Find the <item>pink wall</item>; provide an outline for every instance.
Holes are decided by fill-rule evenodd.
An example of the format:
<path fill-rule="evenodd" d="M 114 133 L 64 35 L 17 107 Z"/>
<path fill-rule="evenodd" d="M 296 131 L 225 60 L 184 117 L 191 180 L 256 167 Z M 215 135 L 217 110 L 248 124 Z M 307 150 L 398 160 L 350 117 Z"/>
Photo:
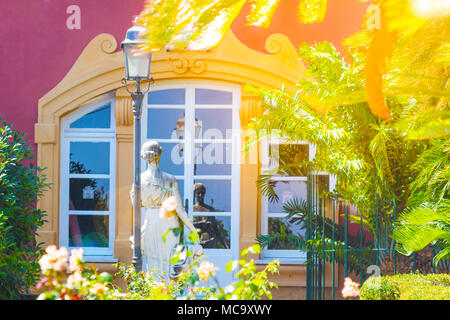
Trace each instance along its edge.
<path fill-rule="evenodd" d="M 34 125 L 37 121 L 37 110 L 38 100 L 55 86 L 66 74 L 89 41 L 100 33 L 106 32 L 114 35 L 119 42 L 123 39 L 126 30 L 131 26 L 133 17 L 141 11 L 145 0 L 0 0 L 0 117 L 8 122 L 14 122 L 14 128 L 27 133 L 30 141 L 34 141 Z M 268 35 L 277 32 L 287 34 L 296 47 L 304 41 L 311 42 L 325 40 L 331 41 L 338 46 L 341 40 L 360 28 L 363 13 L 367 5 L 359 4 L 358 0 L 330 0 L 326 18 L 322 24 L 303 26 L 296 22 L 295 8 L 297 1 L 284 0 L 278 9 L 270 29 L 244 27 L 246 10 L 240 16 L 233 25 L 233 30 L 241 40 L 253 49 L 264 51 L 264 42 Z M 81 7 L 81 30 L 69 30 L 66 26 L 66 21 L 69 16 L 66 12 L 67 6 L 75 4 Z"/>
<path fill-rule="evenodd" d="M 28 139 L 34 142 L 34 125 L 37 121 L 37 110 L 38 100 L 55 86 L 66 74 L 89 41 L 99 33 L 106 32 L 113 34 L 121 42 L 127 29 L 132 23 L 133 16 L 139 13 L 145 0 L 1 0 L 0 5 L 0 38 L 1 42 L 0 57 L 0 117 L 8 122 L 13 122 L 15 128 L 28 133 Z M 77 4 L 81 9 L 81 30 L 69 30 L 66 26 L 66 21 L 69 16 L 66 12 L 67 6 Z"/>

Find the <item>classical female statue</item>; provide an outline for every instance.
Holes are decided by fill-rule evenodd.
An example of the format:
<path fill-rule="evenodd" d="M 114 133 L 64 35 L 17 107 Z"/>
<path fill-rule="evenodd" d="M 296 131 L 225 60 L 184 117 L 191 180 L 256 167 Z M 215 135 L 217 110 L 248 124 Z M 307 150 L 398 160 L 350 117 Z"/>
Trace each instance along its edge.
<path fill-rule="evenodd" d="M 141 176 L 141 194 L 142 204 L 145 210 L 142 210 L 141 246 L 142 254 L 142 271 L 148 271 L 156 267 L 164 273 L 160 274 L 167 279 L 169 268 L 170 252 L 179 242 L 179 234 L 177 237 L 174 232 L 168 232 L 164 242 L 163 237 L 169 229 L 180 228 L 179 218 L 190 231 L 195 231 L 194 227 L 183 207 L 177 181 L 175 177 L 160 170 L 159 165 L 162 149 L 157 141 L 149 141 L 144 143 L 141 149 L 141 157 L 148 162 L 148 169 Z M 159 214 L 160 208 L 163 202 L 173 196 L 176 200 L 176 211 L 177 215 L 173 215 L 169 218 L 161 218 Z M 134 199 L 133 194 L 133 189 L 130 196 Z"/>

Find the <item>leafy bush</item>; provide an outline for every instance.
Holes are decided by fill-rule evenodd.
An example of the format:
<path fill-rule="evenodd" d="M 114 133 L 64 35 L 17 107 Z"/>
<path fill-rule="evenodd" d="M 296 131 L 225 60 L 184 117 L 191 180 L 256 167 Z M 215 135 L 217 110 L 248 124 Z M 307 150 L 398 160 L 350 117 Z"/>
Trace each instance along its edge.
<path fill-rule="evenodd" d="M 178 299 L 193 300 L 202 299 L 206 300 L 210 299 L 227 300 L 261 300 L 265 295 L 268 299 L 272 299 L 271 288 L 278 288 L 277 284 L 268 280 L 268 273 L 273 274 L 278 272 L 279 262 L 276 260 L 270 263 L 262 270 L 258 271 L 253 259 L 248 260 L 244 258 L 249 254 L 256 254 L 260 253 L 260 245 L 255 245 L 241 251 L 241 255 L 244 259 L 230 261 L 226 266 L 226 272 L 231 272 L 239 268 L 236 274 L 237 278 L 235 281 L 222 288 L 216 277 L 216 267 L 202 257 L 193 260 L 188 269 L 179 276 L 176 281 L 172 280 L 168 282 L 164 281 L 157 274 L 156 270 L 152 270 L 148 272 L 135 272 L 134 266 L 119 265 L 119 274 L 127 283 L 127 292 L 123 299 L 136 299 L 167 300 Z"/>
<path fill-rule="evenodd" d="M 46 187 L 45 178 L 42 174 L 42 169 L 34 167 L 30 161 L 33 157 L 32 147 L 26 145 L 25 136 L 12 128 L 0 119 L 0 299 L 19 299 L 27 293 L 27 289 L 37 282 L 40 271 L 37 261 L 41 253 L 41 249 L 35 238 L 37 229 L 45 222 L 43 212 L 35 207 L 36 202 Z"/>
<path fill-rule="evenodd" d="M 360 293 L 361 300 L 450 300 L 450 274 L 429 274 L 425 275 L 421 274 L 412 274 L 399 274 L 394 276 L 372 277 L 365 282 L 361 288 Z"/>
<path fill-rule="evenodd" d="M 225 300 L 260 300 L 264 295 L 268 298 L 272 299 L 271 288 L 278 288 L 276 284 L 268 280 L 268 273 L 277 273 L 279 263 L 275 261 L 268 264 L 262 271 L 258 271 L 254 261 L 243 259 L 231 261 L 227 264 L 226 271 L 230 272 L 240 266 L 237 280 L 223 288 L 219 284 L 216 277 L 216 266 L 200 257 L 192 261 L 188 269 L 181 273 L 176 280 L 165 281 L 159 274 L 156 269 L 145 272 L 143 271 L 137 273 L 133 265 L 118 264 L 119 271 L 116 275 L 121 276 L 127 283 L 127 289 L 125 293 L 112 282 L 112 276 L 106 273 L 99 274 L 93 265 L 90 266 L 82 260 L 83 249 L 73 250 L 70 258 L 67 249 L 63 247 L 58 249 L 54 246 L 50 246 L 46 249 L 46 253 L 39 261 L 43 276 L 37 287 L 41 292 L 37 299 L 42 300 L 173 300 L 177 299 L 190 300 L 204 299 Z M 242 256 L 259 253 L 260 248 L 258 244 L 243 250 Z"/>

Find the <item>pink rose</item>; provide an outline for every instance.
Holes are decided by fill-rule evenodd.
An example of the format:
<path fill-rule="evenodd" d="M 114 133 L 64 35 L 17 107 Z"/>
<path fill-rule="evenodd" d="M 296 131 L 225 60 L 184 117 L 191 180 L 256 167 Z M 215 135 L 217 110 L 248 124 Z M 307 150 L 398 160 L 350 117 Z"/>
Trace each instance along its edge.
<path fill-rule="evenodd" d="M 161 219 L 169 219 L 171 216 L 176 215 L 177 202 L 175 197 L 173 196 L 172 196 L 163 201 L 163 202 L 159 210 L 159 215 Z"/>
<path fill-rule="evenodd" d="M 67 248 L 63 247 L 59 249 L 54 245 L 46 247 L 46 254 L 42 256 L 39 262 L 41 269 L 42 273 L 46 274 L 50 270 L 58 271 L 59 272 L 63 272 L 67 270 L 68 266 L 68 252 Z"/>
<path fill-rule="evenodd" d="M 76 271 L 80 271 L 82 270 L 83 254 L 83 249 L 81 248 L 79 249 L 72 249 L 71 251 L 71 255 L 69 259 L 70 266 L 70 270 L 73 272 Z"/>
<path fill-rule="evenodd" d="M 215 276 L 218 269 L 219 268 L 215 267 L 213 263 L 206 261 L 202 261 L 200 265 L 197 270 L 197 273 L 200 279 L 205 280 L 207 280 L 208 279 L 210 275 Z"/>
<path fill-rule="evenodd" d="M 359 283 L 354 282 L 350 279 L 352 278 L 347 277 L 346 279 L 345 277 L 344 287 L 341 292 L 343 297 L 346 298 L 355 298 L 359 297 Z"/>
<path fill-rule="evenodd" d="M 95 295 L 100 295 L 105 293 L 108 289 L 104 284 L 100 283 L 95 283 L 93 287 L 91 288 L 90 288 L 89 292 Z"/>

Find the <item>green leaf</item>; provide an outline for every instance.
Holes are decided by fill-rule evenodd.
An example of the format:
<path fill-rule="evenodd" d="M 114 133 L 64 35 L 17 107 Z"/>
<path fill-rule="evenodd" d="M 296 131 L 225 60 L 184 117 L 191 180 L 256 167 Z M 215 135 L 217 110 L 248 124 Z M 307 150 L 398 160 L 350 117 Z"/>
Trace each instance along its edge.
<path fill-rule="evenodd" d="M 239 265 L 239 261 L 235 260 L 233 260 L 231 261 L 226 264 L 226 269 L 225 267 L 226 272 L 230 272 L 236 269 Z"/>
<path fill-rule="evenodd" d="M 199 239 L 199 234 L 196 232 L 191 232 L 188 237 L 188 239 L 194 243 L 196 243 Z"/>

